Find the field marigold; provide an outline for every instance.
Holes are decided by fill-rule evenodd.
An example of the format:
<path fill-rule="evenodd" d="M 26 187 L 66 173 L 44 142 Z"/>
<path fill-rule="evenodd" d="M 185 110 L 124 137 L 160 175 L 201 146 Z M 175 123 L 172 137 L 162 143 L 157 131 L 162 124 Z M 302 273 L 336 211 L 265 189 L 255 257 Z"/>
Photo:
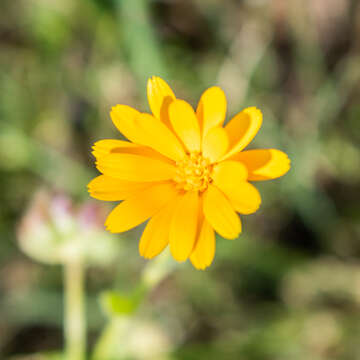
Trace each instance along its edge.
<path fill-rule="evenodd" d="M 168 84 L 158 76 L 148 80 L 147 93 L 152 114 L 142 113 L 126 105 L 117 105 L 111 109 L 111 118 L 116 127 L 129 141 L 115 140 L 100 140 L 93 146 L 97 169 L 103 173 L 88 184 L 90 194 L 98 200 L 121 201 L 108 216 L 105 225 L 110 232 L 117 233 L 126 231 L 149 219 L 139 243 L 140 254 L 147 259 L 155 257 L 169 244 L 171 253 L 175 260 L 184 261 L 189 258 L 196 268 L 204 269 L 211 264 L 215 253 L 215 231 L 225 238 L 234 239 L 241 233 L 241 223 L 238 214 L 252 214 L 259 208 L 261 201 L 260 192 L 248 181 L 269 180 L 281 176 L 289 170 L 290 162 L 286 154 L 278 150 L 272 149 L 242 151 L 256 135 L 262 123 L 262 112 L 254 107 L 246 108 L 235 116 L 223 127 L 227 105 L 224 92 L 217 86 L 209 88 L 202 94 L 196 111 L 186 102 L 176 98 Z"/>

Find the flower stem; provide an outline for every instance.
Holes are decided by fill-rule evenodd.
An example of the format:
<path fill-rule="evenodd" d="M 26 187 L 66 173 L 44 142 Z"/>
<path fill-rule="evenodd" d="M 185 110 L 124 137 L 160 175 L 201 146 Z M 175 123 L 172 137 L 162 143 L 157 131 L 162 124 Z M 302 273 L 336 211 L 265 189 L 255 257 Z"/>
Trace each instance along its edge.
<path fill-rule="evenodd" d="M 86 333 L 84 301 L 84 269 L 82 263 L 76 260 L 70 260 L 64 266 L 65 299 L 65 323 L 64 334 L 65 344 L 66 360 L 85 360 L 86 342 Z"/>

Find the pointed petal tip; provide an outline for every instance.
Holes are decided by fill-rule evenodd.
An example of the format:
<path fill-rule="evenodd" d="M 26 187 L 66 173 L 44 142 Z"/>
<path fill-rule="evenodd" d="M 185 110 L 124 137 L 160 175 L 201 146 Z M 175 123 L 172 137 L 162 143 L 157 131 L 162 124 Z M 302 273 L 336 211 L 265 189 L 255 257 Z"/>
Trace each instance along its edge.
<path fill-rule="evenodd" d="M 203 271 L 204 271 L 212 264 L 203 263 L 199 263 L 193 260 L 191 260 L 191 262 L 193 266 L 196 270 Z"/>
<path fill-rule="evenodd" d="M 190 256 L 190 252 L 186 253 L 186 254 L 183 252 L 179 252 L 178 249 L 174 248 L 174 246 L 171 246 L 171 243 L 169 244 L 170 252 L 174 260 L 180 263 L 182 263 L 186 261 Z"/>
<path fill-rule="evenodd" d="M 204 265 L 206 266 L 198 267 L 195 266 L 196 269 L 200 271 L 205 271 L 208 266 Z"/>
<path fill-rule="evenodd" d="M 231 235 L 227 235 L 225 237 L 223 234 L 221 235 L 224 239 L 231 240 L 235 240 L 240 236 L 241 232 L 241 229 L 240 232 L 239 232 L 235 235 L 236 234 L 229 236 Z"/>
<path fill-rule="evenodd" d="M 188 255 L 185 259 L 185 257 L 181 257 L 177 256 L 177 254 L 172 251 L 171 252 L 171 254 L 174 260 L 180 263 L 181 263 L 185 262 L 188 258 L 189 257 Z M 171 247 L 169 248 L 171 249 Z"/>
<path fill-rule="evenodd" d="M 254 106 L 250 106 L 246 108 L 241 111 L 248 112 L 252 112 L 257 115 L 262 117 L 263 116 L 263 112 L 258 107 Z"/>
<path fill-rule="evenodd" d="M 111 225 L 111 223 L 110 225 L 107 218 L 104 224 L 105 230 L 113 234 L 121 232 L 122 231 L 115 231 Z"/>
<path fill-rule="evenodd" d="M 111 233 L 113 233 L 110 228 L 105 221 L 104 227 L 105 225 L 105 230 Z"/>
<path fill-rule="evenodd" d="M 203 259 L 199 259 L 199 257 L 195 257 L 193 254 L 191 257 L 190 255 L 190 261 L 194 268 L 198 270 L 204 271 L 208 268 L 210 267 L 213 262 L 214 257 L 213 257 L 210 259 L 205 260 Z"/>
<path fill-rule="evenodd" d="M 193 263 L 192 264 L 193 266 L 196 270 L 203 271 L 207 268 L 202 266 L 196 265 Z"/>
<path fill-rule="evenodd" d="M 174 260 L 181 263 L 181 262 L 185 262 L 189 257 L 190 256 L 189 254 L 185 255 L 184 254 L 180 254 L 175 250 L 174 249 L 170 243 L 170 252 Z"/>
<path fill-rule="evenodd" d="M 291 166 L 291 161 L 287 154 L 281 150 L 275 149 L 256 149 L 254 150 L 250 150 L 244 151 L 239 153 L 234 156 L 234 160 L 240 161 L 248 168 L 249 174 L 248 181 L 259 181 L 270 180 L 278 178 L 286 174 L 290 170 Z"/>
<path fill-rule="evenodd" d="M 175 95 L 171 88 L 165 80 L 158 76 L 153 76 L 148 79 L 147 86 L 147 95 L 150 108 L 154 116 L 159 119 L 163 119 L 164 115 L 163 113 L 169 99 L 175 99 Z"/>
<path fill-rule="evenodd" d="M 116 105 L 111 106 L 110 115 L 118 110 L 121 110 L 122 107 L 127 107 L 127 105 L 120 104 L 116 104 Z"/>
<path fill-rule="evenodd" d="M 292 161 L 291 160 L 289 157 L 286 153 L 282 152 L 284 155 L 284 159 L 289 167 L 290 169 Z"/>
<path fill-rule="evenodd" d="M 150 255 L 148 254 L 144 251 L 140 251 L 140 248 L 139 251 L 140 256 L 147 260 L 151 260 L 152 259 L 156 256 L 156 254 L 154 255 Z"/>
<path fill-rule="evenodd" d="M 148 83 L 151 81 L 156 81 L 160 79 L 160 80 L 164 80 L 159 76 L 157 75 L 153 75 L 148 78 Z"/>

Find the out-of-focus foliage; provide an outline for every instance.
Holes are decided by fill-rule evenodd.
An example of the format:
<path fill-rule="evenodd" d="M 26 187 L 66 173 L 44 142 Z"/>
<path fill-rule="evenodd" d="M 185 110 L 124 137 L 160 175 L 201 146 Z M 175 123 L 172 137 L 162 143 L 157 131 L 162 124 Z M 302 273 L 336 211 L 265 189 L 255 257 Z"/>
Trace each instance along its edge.
<path fill-rule="evenodd" d="M 79 204 L 88 199 L 86 184 L 96 173 L 90 153 L 91 144 L 96 140 L 118 136 L 108 116 L 111 106 L 120 103 L 147 110 L 144 85 L 148 76 L 163 75 L 179 95 L 195 104 L 205 87 L 218 84 L 225 90 L 229 103 L 229 117 L 248 105 L 255 105 L 264 111 L 264 124 L 252 147 L 273 147 L 285 150 L 292 160 L 292 169 L 282 180 L 260 184 L 264 204 L 256 214 L 243 217 L 243 234 L 235 241 L 218 240 L 215 263 L 206 272 L 196 271 L 188 264 L 180 264 L 175 272 L 151 290 L 144 303 L 130 302 L 118 294 L 136 294 L 139 284 L 158 277 L 149 270 L 142 276 L 146 261 L 139 257 L 137 247 L 140 229 L 118 237 L 120 245 L 114 260 L 100 268 L 90 268 L 87 279 L 87 313 L 89 329 L 89 347 L 101 360 L 120 359 L 224 360 L 231 359 L 261 360 L 272 359 L 352 360 L 360 357 L 360 147 L 360 4 L 358 0 L 246 0 L 240 1 L 182 0 L 1 0 L 0 15 L 0 358 L 26 359 L 29 354 L 57 351 L 62 348 L 62 275 L 60 266 L 45 266 L 26 257 L 17 247 L 16 236 L 20 220 L 37 191 L 45 186 L 67 193 Z M 111 322 L 101 309 L 98 296 L 103 290 L 115 291 L 111 308 L 134 316 L 113 316 Z M 106 323 L 105 331 L 95 350 L 94 343 Z M 32 359 L 42 360 L 46 355 L 32 355 Z M 101 235 L 92 241 L 103 241 Z"/>

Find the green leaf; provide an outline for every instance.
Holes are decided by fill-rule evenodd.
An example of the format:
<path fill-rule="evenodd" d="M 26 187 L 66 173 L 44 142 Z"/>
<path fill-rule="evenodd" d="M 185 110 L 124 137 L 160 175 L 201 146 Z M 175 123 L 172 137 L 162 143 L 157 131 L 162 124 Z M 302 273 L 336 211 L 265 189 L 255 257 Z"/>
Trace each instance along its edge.
<path fill-rule="evenodd" d="M 125 295 L 120 293 L 117 291 L 106 291 L 101 294 L 100 299 L 101 306 L 104 312 L 110 317 L 127 315 L 131 314 L 136 311 L 144 296 L 144 288 L 139 288 L 132 293 Z"/>

